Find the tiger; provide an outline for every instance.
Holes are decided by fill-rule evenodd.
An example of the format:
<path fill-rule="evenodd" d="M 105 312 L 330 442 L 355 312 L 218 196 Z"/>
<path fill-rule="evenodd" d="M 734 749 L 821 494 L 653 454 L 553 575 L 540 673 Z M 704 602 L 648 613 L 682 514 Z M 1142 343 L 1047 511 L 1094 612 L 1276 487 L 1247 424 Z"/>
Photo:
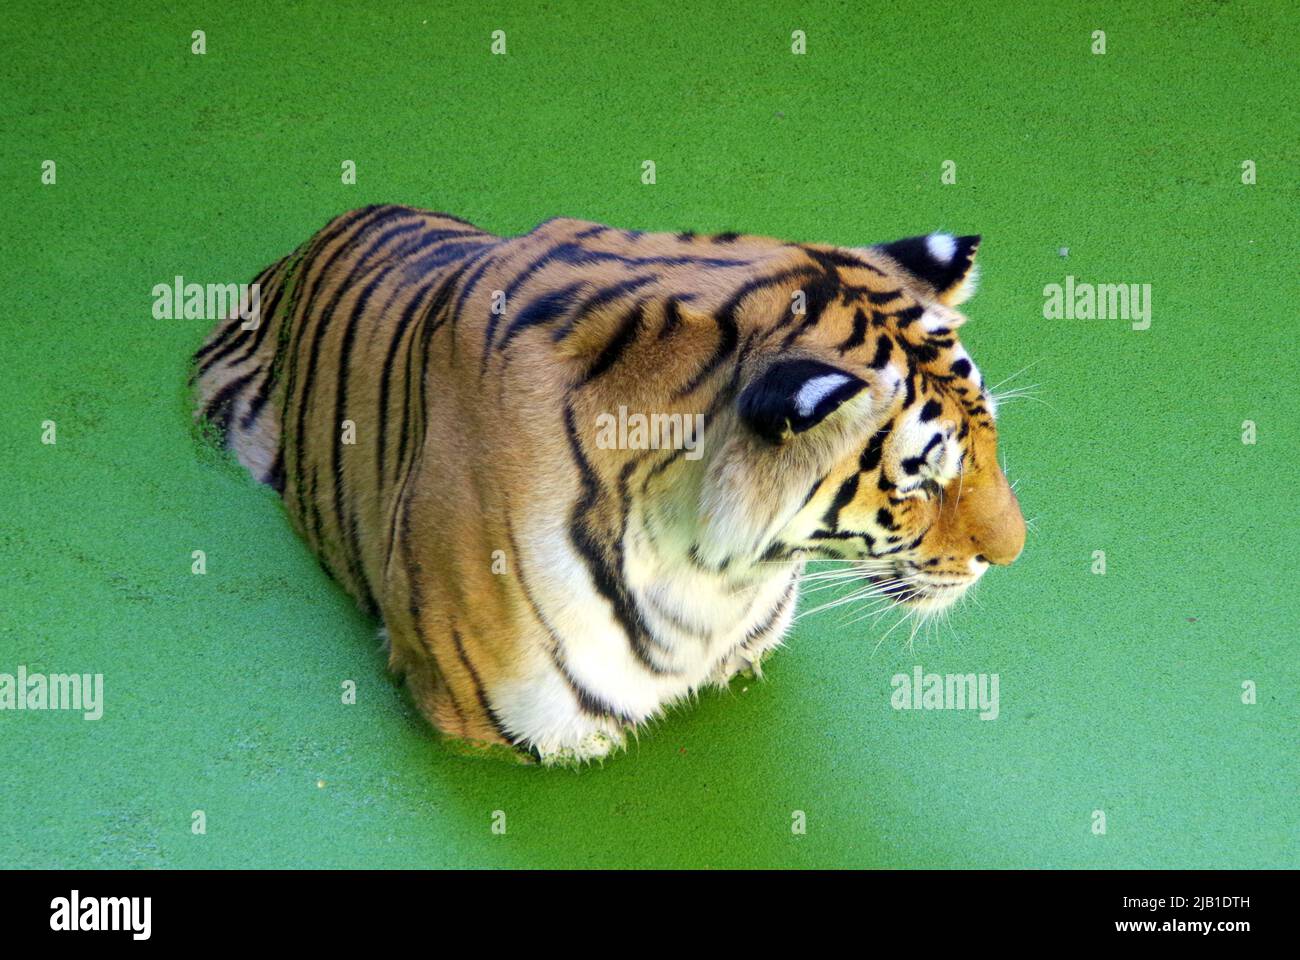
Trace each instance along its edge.
<path fill-rule="evenodd" d="M 914 611 L 943 611 L 995 565 L 1010 565 L 1023 550 L 1026 523 L 997 457 L 996 401 L 956 333 L 966 319 L 957 309 L 976 289 L 979 237 L 934 233 L 862 247 L 784 241 L 756 235 L 642 232 L 571 218 L 553 218 L 518 236 L 500 237 L 455 216 L 386 203 L 346 212 L 254 278 L 262 299 L 255 323 L 228 316 L 194 354 L 195 418 L 259 480 L 278 491 L 292 524 L 326 571 L 381 625 L 389 669 L 405 683 L 418 710 L 444 738 L 544 764 L 584 764 L 618 751 L 664 710 L 760 668 L 790 629 L 808 563 L 841 563 L 862 589 Z M 639 415 L 663 424 L 663 443 L 631 442 L 644 431 L 611 431 L 609 417 Z M 697 437 L 669 427 L 701 424 Z"/>

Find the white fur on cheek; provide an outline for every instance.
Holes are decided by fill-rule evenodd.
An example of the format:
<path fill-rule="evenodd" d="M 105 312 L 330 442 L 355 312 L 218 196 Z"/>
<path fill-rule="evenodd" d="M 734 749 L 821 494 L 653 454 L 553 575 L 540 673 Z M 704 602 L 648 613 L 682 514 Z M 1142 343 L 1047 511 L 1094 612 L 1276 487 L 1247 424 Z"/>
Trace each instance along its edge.
<path fill-rule="evenodd" d="M 822 400 L 833 391 L 848 381 L 849 377 L 845 374 L 831 373 L 810 379 L 801 387 L 795 398 L 796 409 L 800 416 L 805 417 L 810 416 Z"/>
<path fill-rule="evenodd" d="M 978 386 L 983 386 L 983 379 L 981 373 L 966 350 L 961 344 L 957 344 L 953 349 L 951 357 L 953 362 L 960 360 L 964 360 L 969 364 L 970 370 L 968 378 Z"/>
<path fill-rule="evenodd" d="M 933 305 L 924 310 L 921 319 L 922 328 L 929 332 L 940 329 L 953 329 L 961 325 L 964 317 L 939 305 Z"/>
<path fill-rule="evenodd" d="M 933 258 L 942 263 L 951 263 L 956 251 L 956 241 L 951 235 L 940 233 L 934 233 L 927 237 L 927 249 Z"/>

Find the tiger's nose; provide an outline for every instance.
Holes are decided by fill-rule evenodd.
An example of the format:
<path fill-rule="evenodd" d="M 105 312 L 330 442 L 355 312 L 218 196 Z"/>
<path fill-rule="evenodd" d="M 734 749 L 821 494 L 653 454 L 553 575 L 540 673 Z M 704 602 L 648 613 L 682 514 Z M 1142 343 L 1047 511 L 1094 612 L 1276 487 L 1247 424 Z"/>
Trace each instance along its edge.
<path fill-rule="evenodd" d="M 1026 526 L 1015 496 L 1007 490 L 1008 498 L 1002 508 L 982 522 L 975 524 L 970 533 L 971 542 L 977 552 L 976 558 L 995 565 L 1009 565 L 1015 561 L 1023 550 L 1026 537 Z"/>
<path fill-rule="evenodd" d="M 989 483 L 980 485 L 967 500 L 967 513 L 962 519 L 968 541 L 976 559 L 991 564 L 1004 566 L 1013 563 L 1023 550 L 1026 536 L 1026 526 L 1016 496 L 1000 473 Z"/>

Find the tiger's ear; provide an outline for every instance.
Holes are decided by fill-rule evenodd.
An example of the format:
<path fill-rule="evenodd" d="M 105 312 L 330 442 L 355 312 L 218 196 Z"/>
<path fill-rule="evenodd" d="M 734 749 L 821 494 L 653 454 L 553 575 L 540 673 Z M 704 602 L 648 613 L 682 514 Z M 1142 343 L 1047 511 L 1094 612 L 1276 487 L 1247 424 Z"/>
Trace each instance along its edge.
<path fill-rule="evenodd" d="M 814 427 L 868 386 L 864 380 L 852 373 L 814 359 L 793 359 L 775 362 L 745 388 L 739 399 L 738 407 L 741 420 L 764 440 L 773 445 L 784 444 L 792 435 L 802 433 Z"/>
<path fill-rule="evenodd" d="M 735 558 L 757 559 L 780 531 L 806 503 L 810 488 L 832 465 L 863 446 L 866 437 L 879 428 L 880 410 L 901 390 L 901 376 L 890 367 L 872 377 L 872 382 L 831 364 L 807 357 L 776 360 L 743 389 L 737 402 L 738 425 L 709 451 L 699 497 L 699 535 L 695 548 L 698 561 L 720 569 Z"/>
<path fill-rule="evenodd" d="M 908 238 L 874 246 L 872 249 L 888 256 L 907 272 L 933 289 L 938 300 L 946 306 L 956 306 L 968 300 L 974 294 L 978 279 L 978 268 L 974 261 L 981 239 L 978 235 L 955 237 L 945 233 L 932 233 L 928 235 Z"/>

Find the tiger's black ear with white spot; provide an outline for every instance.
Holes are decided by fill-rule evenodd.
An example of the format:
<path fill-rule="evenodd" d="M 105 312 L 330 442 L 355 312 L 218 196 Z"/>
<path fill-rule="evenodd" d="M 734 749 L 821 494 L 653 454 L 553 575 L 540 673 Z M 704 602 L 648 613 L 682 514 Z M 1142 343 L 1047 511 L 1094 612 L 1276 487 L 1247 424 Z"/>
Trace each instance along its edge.
<path fill-rule="evenodd" d="M 974 259 L 981 239 L 978 235 L 955 237 L 945 233 L 933 233 L 928 235 L 908 238 L 875 246 L 874 250 L 886 254 L 913 276 L 931 287 L 939 301 L 947 306 L 956 306 L 968 300 L 974 294 L 978 278 L 978 270 Z"/>
<path fill-rule="evenodd" d="M 861 392 L 868 385 L 860 377 L 834 366 L 812 359 L 794 359 L 776 362 L 745 388 L 738 401 L 741 419 L 762 438 L 772 444 L 779 445 L 795 434 L 802 433 L 817 425 L 846 402 Z"/>

